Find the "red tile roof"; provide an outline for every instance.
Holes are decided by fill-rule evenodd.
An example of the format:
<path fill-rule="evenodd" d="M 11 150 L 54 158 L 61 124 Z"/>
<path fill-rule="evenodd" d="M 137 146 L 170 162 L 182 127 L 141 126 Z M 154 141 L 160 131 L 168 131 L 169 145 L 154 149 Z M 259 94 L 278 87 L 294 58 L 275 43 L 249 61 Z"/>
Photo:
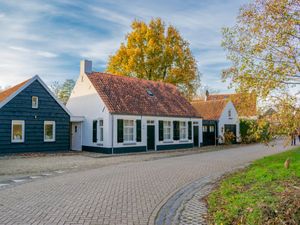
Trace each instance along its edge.
<path fill-rule="evenodd" d="M 204 119 L 202 120 L 218 120 L 220 117 L 224 109 L 228 102 L 228 100 L 222 99 L 220 100 L 214 100 L 208 101 L 196 100 L 191 102 L 192 106 L 195 108 L 199 115 L 200 116 Z"/>
<path fill-rule="evenodd" d="M 5 90 L 5 91 L 0 92 L 0 102 L 2 102 L 6 99 L 13 94 L 29 81 L 30 80 L 27 80 L 14 86 L 10 88 Z"/>
<path fill-rule="evenodd" d="M 257 101 L 256 96 L 255 94 L 249 94 L 243 95 L 239 93 L 235 93 L 237 94 L 210 94 L 207 99 L 209 102 L 209 100 L 213 100 L 230 99 L 233 103 L 240 117 L 252 117 L 257 115 L 257 111 L 256 104 Z"/>
<path fill-rule="evenodd" d="M 118 114 L 144 115 L 155 116 L 193 117 L 197 117 L 196 111 L 192 106 L 180 93 L 174 85 L 156 81 L 152 81 L 129 77 L 97 72 L 94 72 L 87 75 L 89 79 L 108 108 L 111 113 Z M 150 96 L 152 92 L 154 96 Z"/>

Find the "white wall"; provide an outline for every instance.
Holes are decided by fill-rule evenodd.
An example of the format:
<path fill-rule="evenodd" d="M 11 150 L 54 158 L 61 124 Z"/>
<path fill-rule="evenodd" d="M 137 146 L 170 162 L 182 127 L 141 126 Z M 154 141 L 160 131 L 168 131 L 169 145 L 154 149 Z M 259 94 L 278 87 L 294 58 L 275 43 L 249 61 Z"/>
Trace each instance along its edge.
<path fill-rule="evenodd" d="M 111 117 L 104 103 L 88 78 L 86 74 L 80 74 L 80 75 L 70 96 L 69 100 L 66 105 L 70 112 L 75 116 L 83 116 L 84 120 L 82 124 L 82 131 L 83 135 L 82 140 L 83 140 L 82 145 L 89 146 L 95 146 L 93 147 L 102 146 L 108 146 L 110 139 L 104 138 L 103 144 L 93 143 L 92 138 L 92 126 L 93 120 L 99 119 L 103 119 L 104 125 L 104 134 L 108 134 L 111 133 L 110 126 L 108 126 Z"/>
<path fill-rule="evenodd" d="M 239 118 L 236 110 L 232 102 L 230 100 L 225 107 L 219 119 L 218 127 L 218 131 L 219 135 L 220 136 L 224 137 L 224 126 L 225 124 L 236 125 L 237 141 L 241 140 L 240 139 L 240 127 Z M 230 109 L 231 111 L 231 117 L 229 117 L 228 112 Z M 220 140 L 219 138 L 219 143 L 224 143 Z"/>

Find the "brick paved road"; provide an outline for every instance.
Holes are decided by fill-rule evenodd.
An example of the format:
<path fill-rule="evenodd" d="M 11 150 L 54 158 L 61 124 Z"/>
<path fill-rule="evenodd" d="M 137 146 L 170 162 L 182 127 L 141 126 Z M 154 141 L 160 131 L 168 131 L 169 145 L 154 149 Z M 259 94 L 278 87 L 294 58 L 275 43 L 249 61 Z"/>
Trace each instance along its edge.
<path fill-rule="evenodd" d="M 245 147 L 213 152 L 176 157 L 147 161 L 126 163 L 66 174 L 39 180 L 6 189 L 0 190 L 0 224 L 52 224 L 137 224 L 147 224 L 153 212 L 169 194 L 195 180 L 203 177 L 230 170 L 232 168 L 261 157 L 282 151 L 283 147 L 278 145 L 273 149 L 260 145 L 254 145 Z"/>

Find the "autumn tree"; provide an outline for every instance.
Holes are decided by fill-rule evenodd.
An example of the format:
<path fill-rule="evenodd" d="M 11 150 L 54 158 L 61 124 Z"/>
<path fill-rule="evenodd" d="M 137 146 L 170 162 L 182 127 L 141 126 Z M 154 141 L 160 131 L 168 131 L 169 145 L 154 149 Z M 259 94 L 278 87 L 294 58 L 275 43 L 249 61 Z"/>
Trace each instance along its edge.
<path fill-rule="evenodd" d="M 297 100 L 295 96 L 291 94 L 291 88 L 296 88 L 300 86 L 300 0 L 254 0 L 253 2 L 242 7 L 237 18 L 236 24 L 232 27 L 223 28 L 223 40 L 222 45 L 227 52 L 228 59 L 232 61 L 232 66 L 223 72 L 223 78 L 232 80 L 232 86 L 240 92 L 245 93 L 254 92 L 263 103 L 262 105 L 272 104 L 276 106 L 277 116 L 276 121 L 270 129 L 274 134 L 283 133 L 288 134 L 300 126 L 300 121 L 294 121 L 292 115 L 297 115 Z M 285 120 L 289 118 L 289 122 Z"/>
<path fill-rule="evenodd" d="M 107 72 L 128 76 L 141 78 L 151 80 L 168 82 L 176 85 L 183 94 L 188 97 L 192 97 L 196 92 L 200 82 L 196 61 L 190 50 L 188 42 L 182 38 L 178 31 L 175 27 L 171 26 L 166 27 L 160 18 L 151 20 L 149 24 L 141 21 L 134 21 L 131 26 L 132 30 L 126 37 L 126 43 L 122 43 L 120 47 L 114 55 L 110 56 L 107 68 Z"/>

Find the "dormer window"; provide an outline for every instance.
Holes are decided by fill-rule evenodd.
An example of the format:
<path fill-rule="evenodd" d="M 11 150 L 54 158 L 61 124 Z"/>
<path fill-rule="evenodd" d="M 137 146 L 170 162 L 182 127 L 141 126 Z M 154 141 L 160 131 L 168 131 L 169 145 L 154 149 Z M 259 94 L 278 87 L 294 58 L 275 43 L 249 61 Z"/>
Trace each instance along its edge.
<path fill-rule="evenodd" d="M 37 109 L 38 107 L 39 102 L 38 101 L 38 97 L 36 96 L 32 96 L 32 108 Z"/>
<path fill-rule="evenodd" d="M 147 94 L 150 96 L 154 96 L 154 95 L 151 90 L 147 89 Z"/>

